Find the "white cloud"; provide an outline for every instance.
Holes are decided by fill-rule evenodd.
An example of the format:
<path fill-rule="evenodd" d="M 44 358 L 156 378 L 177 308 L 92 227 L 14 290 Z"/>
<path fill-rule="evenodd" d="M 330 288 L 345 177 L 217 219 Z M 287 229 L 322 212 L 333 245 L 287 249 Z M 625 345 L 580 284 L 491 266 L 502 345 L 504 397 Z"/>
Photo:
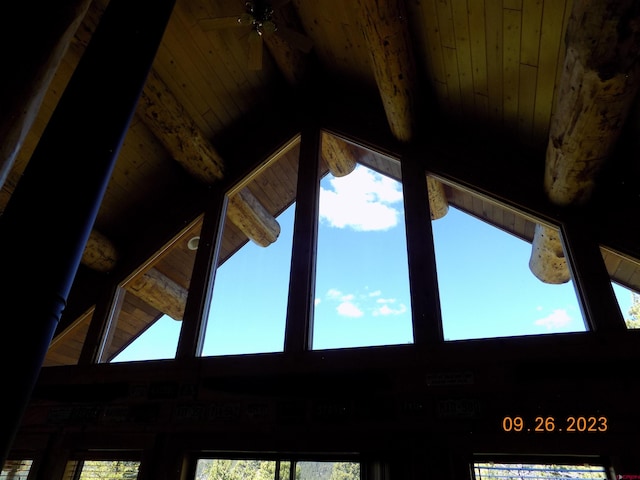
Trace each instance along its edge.
<path fill-rule="evenodd" d="M 567 311 L 563 309 L 556 309 L 549 315 L 543 318 L 539 319 L 534 322 L 537 325 L 541 326 L 545 326 L 547 330 L 551 330 L 560 328 L 565 326 L 571 323 L 572 319 L 569 315 Z"/>
<path fill-rule="evenodd" d="M 334 288 L 330 288 L 327 292 L 324 299 L 338 303 L 336 310 L 339 315 L 344 317 L 357 318 L 370 314 L 374 316 L 384 316 L 399 315 L 405 313 L 408 309 L 405 304 L 399 303 L 395 306 L 398 299 L 381 297 L 383 291 L 377 290 L 367 293 L 346 293 Z M 321 301 L 317 298 L 316 305 Z"/>
<path fill-rule="evenodd" d="M 396 299 L 392 298 L 378 298 L 380 299 L 376 299 L 376 303 L 380 303 L 384 304 L 391 303 L 395 303 L 396 301 Z"/>
<path fill-rule="evenodd" d="M 338 299 L 342 296 L 342 292 L 338 291 L 340 290 L 334 289 L 333 288 L 328 290 L 326 296 L 330 299 Z"/>
<path fill-rule="evenodd" d="M 347 176 L 334 178 L 330 181 L 332 190 L 321 188 L 320 195 L 320 218 L 331 226 L 339 228 L 348 227 L 358 231 L 386 230 L 396 226 L 401 212 L 392 205 L 403 200 L 400 184 L 394 180 L 359 166 Z"/>
<path fill-rule="evenodd" d="M 363 316 L 364 312 L 357 307 L 356 305 L 348 301 L 340 303 L 336 309 L 339 315 L 349 317 L 355 318 Z"/>
<path fill-rule="evenodd" d="M 395 315 L 399 315 L 406 312 L 407 308 L 404 304 L 400 304 L 396 309 L 390 307 L 386 303 L 374 311 L 373 314 L 375 316 L 383 315 L 381 316 Z"/>
<path fill-rule="evenodd" d="M 314 303 L 314 305 L 317 305 L 321 303 L 321 299 L 319 298 L 315 298 Z"/>

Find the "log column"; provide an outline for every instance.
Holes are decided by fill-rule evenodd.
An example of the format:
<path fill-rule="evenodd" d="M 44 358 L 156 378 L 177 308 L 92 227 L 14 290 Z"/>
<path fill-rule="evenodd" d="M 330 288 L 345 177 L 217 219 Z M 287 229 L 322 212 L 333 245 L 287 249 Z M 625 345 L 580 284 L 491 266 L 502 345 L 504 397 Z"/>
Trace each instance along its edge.
<path fill-rule="evenodd" d="M 41 1 L 8 2 L 8 5 L 3 5 L 3 17 L 7 24 L 0 27 L 2 34 L 8 33 L 7 38 L 0 36 L 3 45 L 12 46 L 3 50 L 3 56 L 9 54 L 3 60 L 6 70 L 2 77 L 2 86 L 0 94 L 0 188 L 2 187 L 12 167 L 23 142 L 35 119 L 50 83 L 77 29 L 91 4 L 91 0 L 66 0 L 57 2 Z M 34 42 L 31 38 L 34 32 L 38 32 L 39 38 Z M 14 36 L 19 31 L 24 38 Z M 13 48 L 17 43 L 22 48 Z"/>
<path fill-rule="evenodd" d="M 57 327 L 114 165 L 144 84 L 176 0 L 142 0 L 135 2 L 111 0 L 89 45 L 66 89 L 0 221 L 0 266 L 5 277 L 14 280 L 3 288 L 1 300 L 3 315 L 0 325 L 0 336 L 15 347 L 0 349 L 0 369 L 6 391 L 0 411 L 0 465 L 8 455 L 41 368 L 48 347 Z"/>

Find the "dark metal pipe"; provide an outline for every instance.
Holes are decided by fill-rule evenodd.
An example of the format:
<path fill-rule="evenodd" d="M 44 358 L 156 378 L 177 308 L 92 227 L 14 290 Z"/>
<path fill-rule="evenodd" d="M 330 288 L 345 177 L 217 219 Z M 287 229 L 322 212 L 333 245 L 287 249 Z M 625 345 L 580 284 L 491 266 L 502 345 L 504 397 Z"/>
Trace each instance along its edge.
<path fill-rule="evenodd" d="M 0 339 L 4 340 L 0 352 L 0 377 L 3 407 L 0 411 L 0 466 L 6 461 L 29 401 L 48 348 L 56 329 L 125 135 L 176 0 L 111 0 L 92 38 L 40 140 L 0 220 L 0 268 L 4 277 L 12 281 L 0 290 Z"/>

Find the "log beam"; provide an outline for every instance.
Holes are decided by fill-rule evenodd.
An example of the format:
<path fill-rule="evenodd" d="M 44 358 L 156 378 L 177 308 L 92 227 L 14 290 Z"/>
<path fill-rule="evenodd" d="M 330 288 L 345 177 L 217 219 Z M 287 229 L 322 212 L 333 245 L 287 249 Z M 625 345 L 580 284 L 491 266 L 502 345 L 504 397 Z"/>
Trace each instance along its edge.
<path fill-rule="evenodd" d="M 536 277 L 545 283 L 552 284 L 562 284 L 568 282 L 571 278 L 563 247 L 558 230 L 540 224 L 536 224 L 532 244 L 532 251 L 529 263 L 529 268 Z"/>
<path fill-rule="evenodd" d="M 224 161 L 210 143 L 196 124 L 156 72 L 152 70 L 149 74 L 138 105 L 138 113 L 142 120 L 186 171 L 203 183 L 210 184 L 222 178 L 224 173 Z"/>
<path fill-rule="evenodd" d="M 163 274 L 155 268 L 152 268 L 143 274 L 138 276 L 125 286 L 126 290 L 143 300 L 151 306 L 166 314 L 175 320 L 182 320 L 184 313 L 188 291 L 183 287 Z"/>
<path fill-rule="evenodd" d="M 156 72 L 151 70 L 139 103 L 139 116 L 178 162 L 196 179 L 205 184 L 212 184 L 224 176 L 224 160 L 188 114 Z M 247 189 L 239 194 L 234 195 L 229 203 L 229 215 L 237 226 L 257 245 L 266 246 L 276 240 L 280 230 L 279 224 Z"/>
<path fill-rule="evenodd" d="M 601 1 L 575 0 L 567 29 L 565 59 L 556 99 L 555 113 L 551 124 L 546 156 L 544 187 L 550 200 L 559 205 L 579 205 L 587 202 L 593 191 L 597 174 L 613 150 L 640 84 L 639 56 L 640 52 L 640 9 L 634 0 L 607 0 Z"/>
<path fill-rule="evenodd" d="M 428 195 L 431 219 L 434 220 L 444 217 L 448 212 L 449 207 L 443 184 L 431 176 L 427 176 L 427 181 Z"/>
<path fill-rule="evenodd" d="M 100 272 L 110 272 L 115 266 L 118 259 L 118 253 L 114 244 L 104 235 L 94 229 L 91 232 L 83 253 L 81 261 L 83 265 Z"/>
<path fill-rule="evenodd" d="M 259 246 L 265 247 L 276 241 L 280 233 L 280 225 L 251 192 L 248 188 L 245 187 L 237 193 L 233 195 L 229 198 L 227 209 L 227 216 L 246 236 Z"/>
<path fill-rule="evenodd" d="M 370 53 L 370 58 L 376 82 L 383 104 L 389 126 L 395 138 L 402 142 L 407 142 L 413 139 L 417 121 L 416 112 L 418 91 L 417 82 L 417 71 L 411 45 L 404 2 L 400 0 L 391 0 L 383 2 L 375 0 L 357 0 L 362 31 Z M 430 206 L 432 218 L 440 218 L 448 212 L 448 205 L 443 186 L 434 178 L 428 180 Z"/>
<path fill-rule="evenodd" d="M 640 10 L 633 0 L 609 0 L 597 2 L 586 0 L 575 0 L 567 28 L 565 60 L 556 98 L 555 112 L 551 123 L 545 163 L 544 190 L 552 203 L 563 206 L 576 206 L 585 204 L 592 197 L 598 173 L 613 151 L 640 85 L 640 69 L 638 63 L 640 51 Z M 563 283 L 569 280 L 569 273 L 558 236 L 542 225 L 537 225 L 532 247 L 530 266 L 533 273 L 545 283 Z"/>
<path fill-rule="evenodd" d="M 323 160 L 327 163 L 330 173 L 336 177 L 341 177 L 349 174 L 355 169 L 357 162 L 357 156 L 352 145 L 349 143 L 323 131 L 321 137 L 321 153 Z"/>
<path fill-rule="evenodd" d="M 372 0 L 357 0 L 358 16 L 361 20 L 361 26 L 370 54 L 371 65 L 382 100 L 389 125 L 395 137 L 402 142 L 412 140 L 415 128 L 415 120 L 417 73 L 415 62 L 411 49 L 405 8 L 402 0 L 391 0 L 383 2 Z"/>

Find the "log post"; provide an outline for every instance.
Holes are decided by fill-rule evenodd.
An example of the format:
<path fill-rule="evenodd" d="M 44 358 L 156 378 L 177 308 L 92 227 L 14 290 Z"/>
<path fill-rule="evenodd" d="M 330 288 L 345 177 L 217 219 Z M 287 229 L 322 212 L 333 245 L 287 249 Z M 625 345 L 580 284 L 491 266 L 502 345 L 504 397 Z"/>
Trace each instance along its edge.
<path fill-rule="evenodd" d="M 1 377 L 12 389 L 0 411 L 0 465 L 5 461 L 36 382 L 48 348 L 59 322 L 110 177 L 142 89 L 175 4 L 175 0 L 129 2 L 125 0 L 111 0 L 85 52 L 77 66 L 0 220 L 0 266 L 7 277 L 13 279 L 2 291 L 3 316 L 14 321 L 1 322 L 0 337 L 21 339 L 20 348 L 0 350 Z M 33 255 L 41 246 L 42 235 L 52 233 L 48 247 L 55 255 Z M 38 271 L 38 302 L 33 302 L 32 273 Z M 18 51 L 22 45 L 12 44 Z"/>

